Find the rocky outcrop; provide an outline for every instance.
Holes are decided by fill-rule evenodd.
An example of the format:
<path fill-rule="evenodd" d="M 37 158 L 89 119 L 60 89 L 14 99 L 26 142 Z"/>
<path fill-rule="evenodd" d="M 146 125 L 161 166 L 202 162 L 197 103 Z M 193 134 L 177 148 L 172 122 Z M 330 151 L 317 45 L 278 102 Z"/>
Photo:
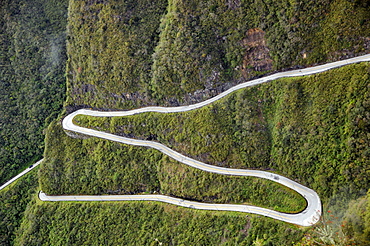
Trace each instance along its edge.
<path fill-rule="evenodd" d="M 267 46 L 265 36 L 265 32 L 258 28 L 248 29 L 248 32 L 246 33 L 246 37 L 243 41 L 243 44 L 246 48 L 246 52 L 243 61 L 242 68 L 241 68 L 243 76 L 246 78 L 250 78 L 251 71 L 267 71 L 272 69 L 272 60 L 269 54 L 269 49 Z"/>

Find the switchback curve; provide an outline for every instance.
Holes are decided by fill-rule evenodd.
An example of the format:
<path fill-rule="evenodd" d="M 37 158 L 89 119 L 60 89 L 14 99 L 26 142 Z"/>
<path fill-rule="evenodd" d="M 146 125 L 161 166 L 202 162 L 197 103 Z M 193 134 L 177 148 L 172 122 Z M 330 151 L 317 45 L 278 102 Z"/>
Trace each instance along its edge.
<path fill-rule="evenodd" d="M 73 123 L 73 118 L 78 115 L 84 115 L 102 117 L 127 116 L 147 112 L 171 113 L 188 111 L 200 108 L 218 100 L 231 93 L 239 89 L 271 81 L 279 78 L 288 77 L 303 76 L 318 73 L 349 64 L 366 61 L 370 61 L 370 54 L 349 59 L 308 68 L 278 73 L 268 76 L 250 81 L 237 85 L 222 93 L 206 101 L 191 105 L 175 107 L 148 107 L 125 111 L 106 112 L 84 109 L 78 110 L 66 116 L 63 121 L 63 127 L 65 130 L 105 139 L 126 144 L 150 147 L 158 150 L 172 158 L 182 163 L 201 170 L 225 175 L 246 176 L 250 176 L 268 179 L 288 187 L 294 190 L 303 196 L 307 202 L 307 206 L 302 212 L 294 214 L 283 213 L 260 207 L 246 205 L 226 204 L 215 204 L 194 202 L 162 195 L 113 195 L 79 196 L 75 195 L 65 196 L 49 196 L 42 192 L 39 193 L 39 198 L 44 201 L 122 201 L 141 200 L 165 202 L 181 206 L 198 209 L 211 210 L 237 211 L 258 214 L 291 223 L 303 226 L 309 226 L 314 224 L 319 221 L 322 211 L 321 200 L 315 191 L 283 176 L 264 171 L 241 169 L 235 169 L 219 167 L 206 164 L 183 155 L 157 142 L 127 138 L 104 132 L 78 126 Z"/>

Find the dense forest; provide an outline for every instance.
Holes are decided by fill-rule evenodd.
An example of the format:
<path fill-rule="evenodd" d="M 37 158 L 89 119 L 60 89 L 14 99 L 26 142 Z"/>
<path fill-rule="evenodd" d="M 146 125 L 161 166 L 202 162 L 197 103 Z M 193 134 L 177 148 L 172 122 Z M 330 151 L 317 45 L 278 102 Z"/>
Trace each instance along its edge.
<path fill-rule="evenodd" d="M 39 204 L 35 201 L 31 202 L 32 206 L 26 210 L 25 220 L 19 230 L 15 245 L 99 245 L 103 244 L 126 245 L 184 245 L 192 244 L 197 245 L 294 245 L 298 246 L 309 245 L 369 245 L 369 233 L 370 217 L 368 212 L 370 208 L 370 193 L 351 203 L 350 209 L 344 211 L 344 221 L 338 223 L 335 215 L 330 211 L 316 227 L 305 230 L 285 224 L 279 221 L 235 213 L 229 213 L 206 211 L 197 211 L 189 209 L 179 209 L 171 205 L 152 202 L 129 202 L 83 203 L 79 202 L 71 203 L 51 203 Z"/>
<path fill-rule="evenodd" d="M 32 172 L 20 180 L 17 181 L 4 189 L 0 191 L 0 216 L 2 219 L 0 222 L 0 245 L 12 245 L 16 237 L 16 232 L 20 225 L 25 211 L 28 205 L 35 196 L 38 187 L 37 176 L 37 172 Z"/>
<path fill-rule="evenodd" d="M 370 49 L 370 1 L 350 0 L 286 1 L 258 0 L 254 1 L 236 0 L 77 0 L 50 1 L 44 0 L 2 0 L 0 8 L 0 103 L 2 110 L 0 117 L 0 183 L 8 179 L 30 163 L 44 156 L 46 161 L 37 170 L 0 192 L 1 202 L 0 245 L 318 245 L 368 245 L 370 241 L 370 196 L 369 192 L 370 152 L 370 88 L 368 63 L 351 65 L 309 77 L 284 79 L 238 91 L 216 103 L 195 111 L 178 114 L 146 114 L 123 118 L 104 118 L 78 117 L 77 124 L 130 137 L 158 141 L 180 152 L 213 165 L 237 168 L 253 168 L 279 173 L 316 190 L 323 201 L 324 217 L 315 227 L 303 228 L 256 215 L 226 212 L 198 211 L 155 202 L 74 202 L 54 203 L 38 201 L 37 191 L 42 190 L 49 194 L 121 194 L 158 193 L 206 202 L 246 203 L 286 212 L 297 212 L 304 208 L 305 200 L 293 191 L 266 180 L 209 174 L 183 165 L 152 149 L 124 145 L 78 135 L 72 138 L 62 130 L 61 121 L 65 114 L 84 107 L 105 110 L 122 110 L 151 105 L 175 106 L 203 101 L 241 82 L 278 71 L 315 65 L 368 53 Z"/>
<path fill-rule="evenodd" d="M 148 0 L 128 1 L 118 0 L 114 1 L 70 1 L 68 29 L 68 81 L 67 106 L 78 107 L 85 105 L 98 108 L 115 109 L 129 108 L 154 104 L 168 105 L 187 104 L 206 99 L 235 84 L 250 78 L 274 71 L 299 65 L 304 66 L 340 59 L 368 52 L 370 48 L 368 33 L 370 27 L 368 5 L 359 1 L 336 0 L 304 1 L 277 1 L 265 0 L 249 1 L 231 0 L 227 1 L 213 0 L 174 0 L 153 2 Z"/>
<path fill-rule="evenodd" d="M 35 161 L 41 159 L 44 149 L 44 130 L 47 126 L 60 112 L 65 95 L 65 74 L 66 52 L 65 48 L 66 32 L 67 1 L 52 2 L 45 0 L 18 0 L 14 1 L 2 0 L 0 6 L 0 105 L 1 109 L 0 120 L 0 183 L 3 183 L 19 172 L 23 168 Z"/>
<path fill-rule="evenodd" d="M 175 150 L 209 164 L 220 166 L 238 168 L 259 168 L 263 170 L 272 170 L 315 189 L 321 197 L 330 197 L 343 187 L 349 188 L 352 194 L 365 194 L 369 188 L 369 180 L 370 166 L 368 165 L 370 140 L 367 136 L 370 130 L 370 91 L 369 64 L 354 64 L 315 75 L 301 78 L 287 78 L 240 90 L 206 107 L 189 112 L 168 114 L 148 113 L 125 117 L 105 117 L 77 116 L 75 121 L 82 126 L 110 132 L 123 136 L 146 140 L 158 141 Z M 171 193 L 176 194 L 177 182 L 186 186 L 186 182 L 195 182 L 188 178 L 181 181 L 183 173 L 175 168 L 172 173 L 165 163 L 166 168 L 158 172 L 170 177 L 177 176 L 172 182 Z M 94 149 L 94 156 L 107 151 L 102 148 Z M 126 171 L 118 169 L 115 173 L 123 176 Z M 53 158 L 61 151 L 54 150 Z M 48 184 L 53 183 L 48 180 L 41 182 Z M 58 176 L 53 172 L 49 174 L 53 177 Z M 215 178 L 210 178 L 210 183 L 214 182 Z M 161 181 L 160 187 L 165 186 Z M 76 182 L 74 188 L 79 186 Z M 62 161 L 67 165 L 68 161 Z M 248 194 L 253 194 L 253 190 Z"/>

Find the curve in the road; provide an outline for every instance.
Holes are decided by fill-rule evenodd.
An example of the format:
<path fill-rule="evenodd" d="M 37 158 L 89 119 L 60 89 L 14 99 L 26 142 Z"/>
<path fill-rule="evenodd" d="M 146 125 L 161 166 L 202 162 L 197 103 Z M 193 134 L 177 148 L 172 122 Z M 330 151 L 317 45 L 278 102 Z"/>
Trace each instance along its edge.
<path fill-rule="evenodd" d="M 105 112 L 82 109 L 74 112 L 65 117 L 63 121 L 63 128 L 66 130 L 131 145 L 151 147 L 156 149 L 176 160 L 189 166 L 210 172 L 227 175 L 246 176 L 250 176 L 268 179 L 288 187 L 296 191 L 304 197 L 307 202 L 307 206 L 302 212 L 295 214 L 288 214 L 254 206 L 230 204 L 212 204 L 189 201 L 162 195 L 115 195 L 93 196 L 49 196 L 42 192 L 38 195 L 42 201 L 119 201 L 140 200 L 159 201 L 196 209 L 236 211 L 258 214 L 291 223 L 303 226 L 309 226 L 315 224 L 321 218 L 321 202 L 319 197 L 316 192 L 298 183 L 283 176 L 263 171 L 225 168 L 209 165 L 183 155 L 157 142 L 140 140 L 122 137 L 112 134 L 78 126 L 73 123 L 73 118 L 78 115 L 84 115 L 102 117 L 127 116 L 147 112 L 171 113 L 187 111 L 197 109 L 216 101 L 225 96 L 239 89 L 271 81 L 279 78 L 310 75 L 349 64 L 366 61 L 370 61 L 370 55 L 366 55 L 345 60 L 308 68 L 278 73 L 265 77 L 246 82 L 233 87 L 226 91 L 206 101 L 191 105 L 175 107 L 146 107 L 127 111 Z"/>

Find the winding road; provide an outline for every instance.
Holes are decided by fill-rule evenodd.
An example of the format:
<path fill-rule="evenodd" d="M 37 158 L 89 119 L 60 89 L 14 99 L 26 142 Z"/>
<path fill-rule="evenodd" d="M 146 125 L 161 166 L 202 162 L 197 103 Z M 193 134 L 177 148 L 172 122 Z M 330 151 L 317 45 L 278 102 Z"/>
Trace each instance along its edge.
<path fill-rule="evenodd" d="M 321 216 L 322 210 L 321 200 L 315 191 L 283 176 L 268 172 L 256 170 L 238 169 L 226 168 L 214 166 L 192 159 L 177 152 L 160 143 L 152 141 L 147 141 L 127 138 L 104 132 L 78 126 L 73 123 L 74 117 L 78 115 L 85 115 L 101 117 L 128 116 L 148 112 L 170 113 L 183 112 L 197 109 L 214 102 L 239 89 L 271 81 L 279 78 L 311 75 L 349 64 L 367 61 L 370 61 L 370 54 L 363 56 L 303 69 L 283 72 L 250 81 L 237 85 L 222 93 L 210 99 L 196 104 L 176 107 L 148 107 L 136 109 L 128 111 L 104 112 L 85 109 L 78 110 L 66 116 L 63 121 L 63 127 L 65 130 L 130 145 L 150 147 L 158 150 L 172 158 L 182 163 L 201 170 L 225 175 L 246 176 L 252 176 L 267 179 L 281 184 L 294 190 L 303 196 L 307 202 L 307 206 L 302 212 L 294 214 L 283 213 L 268 209 L 254 206 L 231 204 L 215 204 L 195 202 L 162 195 L 100 195 L 90 196 L 80 195 L 58 196 L 49 196 L 42 192 L 39 193 L 39 198 L 43 201 L 130 201 L 135 200 L 144 201 L 157 201 L 169 203 L 180 206 L 197 209 L 211 210 L 236 211 L 257 214 L 273 218 L 279 220 L 303 226 L 310 226 L 318 222 Z"/>

